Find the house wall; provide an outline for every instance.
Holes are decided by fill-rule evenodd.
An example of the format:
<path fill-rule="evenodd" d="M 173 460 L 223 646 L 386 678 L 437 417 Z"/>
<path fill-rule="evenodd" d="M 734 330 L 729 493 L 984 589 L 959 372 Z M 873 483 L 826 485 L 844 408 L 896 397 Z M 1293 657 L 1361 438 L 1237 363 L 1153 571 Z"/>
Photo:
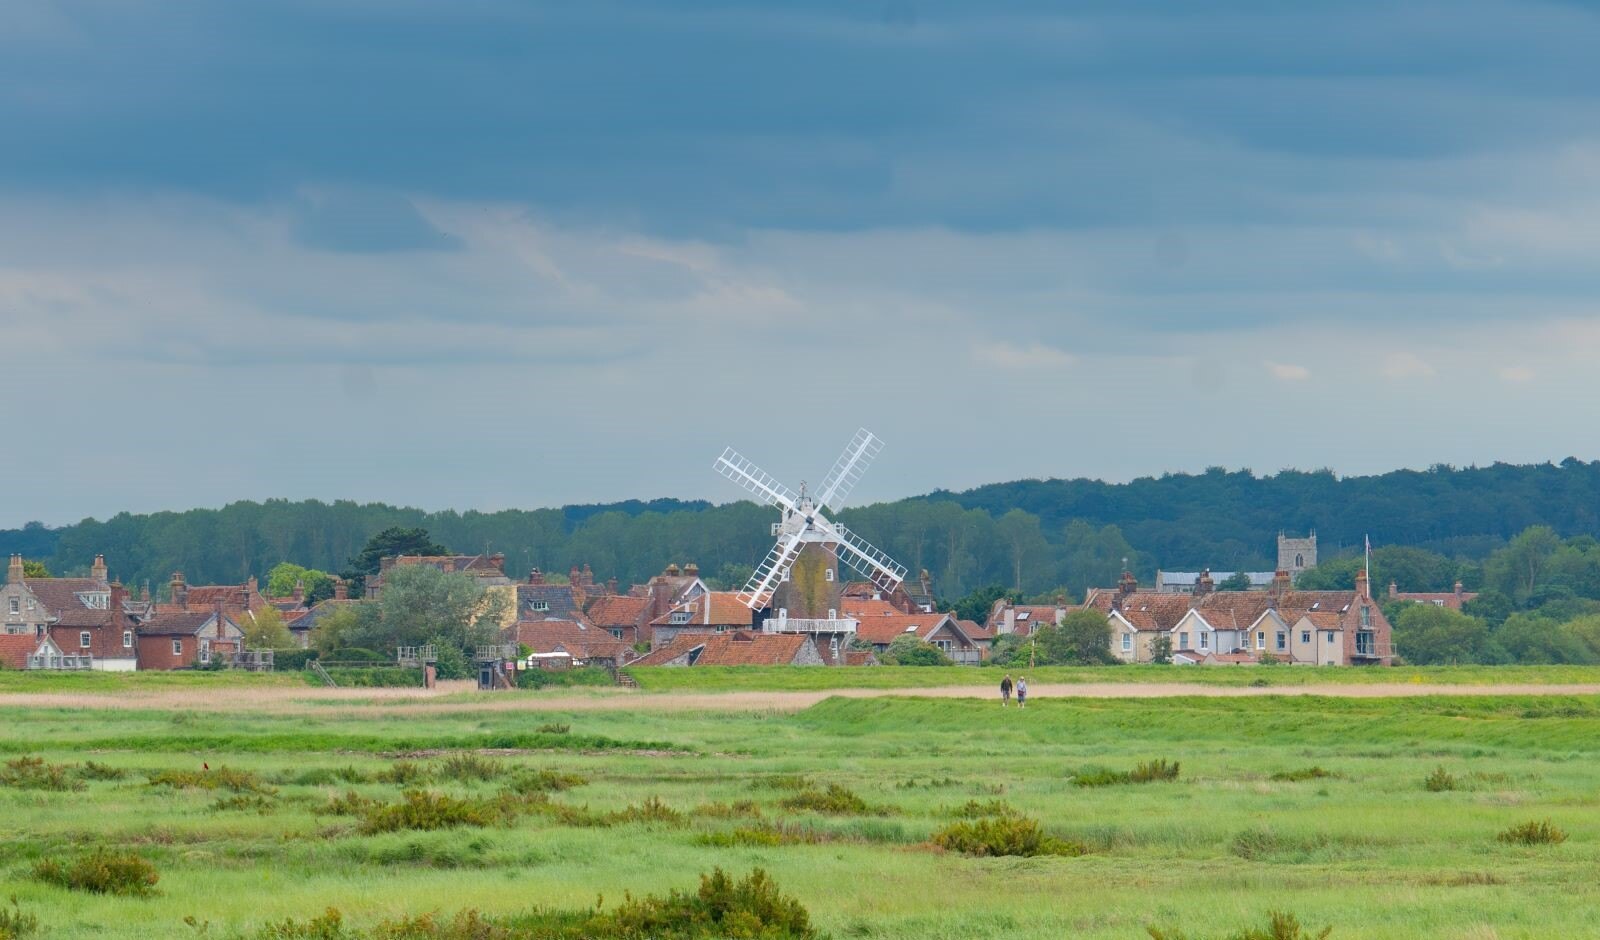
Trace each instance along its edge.
<path fill-rule="evenodd" d="M 793 665 L 808 666 L 821 666 L 825 663 L 814 641 L 808 637 L 801 647 L 792 663 Z"/>
<path fill-rule="evenodd" d="M 198 639 L 193 636 L 169 636 L 155 635 L 137 637 L 138 665 L 141 670 L 169 670 L 187 667 L 196 661 L 198 654 Z M 173 640 L 181 641 L 183 651 L 176 657 L 173 653 Z"/>
<path fill-rule="evenodd" d="M 0 587 L 0 631 L 14 635 L 39 636 L 39 628 L 48 624 L 49 614 L 38 601 L 24 583 L 7 583 Z M 13 597 L 17 602 L 18 612 L 14 614 L 10 610 Z"/>

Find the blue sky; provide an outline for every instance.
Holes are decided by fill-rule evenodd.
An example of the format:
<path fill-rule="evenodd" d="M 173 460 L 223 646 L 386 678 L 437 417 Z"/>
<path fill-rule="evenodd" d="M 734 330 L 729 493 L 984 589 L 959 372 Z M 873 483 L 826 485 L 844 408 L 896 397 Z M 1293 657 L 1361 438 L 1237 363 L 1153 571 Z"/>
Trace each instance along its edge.
<path fill-rule="evenodd" d="M 18 1 L 0 6 L 0 313 L 8 388 L 28 413 L 26 458 L 5 461 L 0 525 L 276 496 L 379 499 L 433 507 L 493 508 L 666 495 L 732 498 L 708 463 L 729 442 L 788 480 L 820 475 L 859 422 L 890 443 L 857 495 L 869 500 L 1027 476 L 1135 476 L 1216 465 L 1367 472 L 1442 462 L 1600 458 L 1595 436 L 1600 270 L 1600 17 L 1590 5 L 1527 3 L 583 3 L 367 1 L 211 3 Z"/>

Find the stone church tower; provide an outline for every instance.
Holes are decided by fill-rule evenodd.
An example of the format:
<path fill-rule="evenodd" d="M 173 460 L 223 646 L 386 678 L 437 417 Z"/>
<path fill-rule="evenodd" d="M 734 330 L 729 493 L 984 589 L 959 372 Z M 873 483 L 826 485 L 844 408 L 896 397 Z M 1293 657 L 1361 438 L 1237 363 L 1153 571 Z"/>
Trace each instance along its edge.
<path fill-rule="evenodd" d="M 1299 574 L 1307 568 L 1315 567 L 1317 563 L 1317 536 L 1315 530 L 1311 530 L 1308 537 L 1302 538 L 1289 537 L 1281 530 L 1277 539 L 1278 554 L 1277 570 L 1288 572 L 1292 582 L 1298 579 Z"/>

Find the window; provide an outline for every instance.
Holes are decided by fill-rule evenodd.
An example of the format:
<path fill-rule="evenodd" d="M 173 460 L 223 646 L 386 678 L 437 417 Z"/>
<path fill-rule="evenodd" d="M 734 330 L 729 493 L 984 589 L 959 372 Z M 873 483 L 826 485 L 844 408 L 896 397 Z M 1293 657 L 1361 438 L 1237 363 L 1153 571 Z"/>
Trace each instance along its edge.
<path fill-rule="evenodd" d="M 530 604 L 531 609 L 535 611 L 549 611 L 549 605 L 548 601 L 542 600 L 533 600 Z"/>
<path fill-rule="evenodd" d="M 1133 646 L 1132 642 L 1133 638 L 1131 634 L 1127 633 L 1123 633 L 1121 636 L 1121 647 L 1124 652 L 1131 652 Z"/>
<path fill-rule="evenodd" d="M 933 645 L 934 645 L 942 651 L 948 654 L 952 648 L 952 641 L 948 640 L 936 640 Z"/>
<path fill-rule="evenodd" d="M 1309 644 L 1311 641 L 1310 631 L 1301 631 L 1300 642 L 1303 644 Z"/>
<path fill-rule="evenodd" d="M 1256 635 L 1256 649 L 1265 649 L 1265 631 L 1258 631 Z"/>
<path fill-rule="evenodd" d="M 9 613 L 16 614 L 20 612 L 20 599 L 14 596 L 9 599 Z"/>
<path fill-rule="evenodd" d="M 1326 637 L 1326 641 L 1329 643 L 1333 643 L 1335 640 L 1335 634 L 1332 630 L 1325 633 Z"/>
<path fill-rule="evenodd" d="M 1434 606 L 1443 608 L 1446 605 L 1442 599 L 1433 599 L 1431 602 Z M 1368 625 L 1364 623 L 1363 625 Z"/>
<path fill-rule="evenodd" d="M 1209 649 L 1209 641 L 1210 639 L 1209 634 L 1201 631 L 1198 635 L 1199 649 L 1204 650 Z"/>
<path fill-rule="evenodd" d="M 1360 613 L 1360 623 L 1362 627 L 1371 627 L 1371 607 L 1363 606 Z"/>
<path fill-rule="evenodd" d="M 1188 632 L 1181 632 L 1179 635 L 1179 649 L 1186 650 L 1189 648 Z"/>
<path fill-rule="evenodd" d="M 1286 649 L 1287 643 L 1287 637 L 1285 631 L 1277 631 L 1275 637 L 1276 649 L 1280 651 Z"/>
<path fill-rule="evenodd" d="M 87 631 L 82 631 L 80 634 L 80 648 L 86 649 L 90 648 L 92 641 L 92 634 Z"/>
<path fill-rule="evenodd" d="M 174 656 L 181 656 L 183 652 L 181 639 L 174 639 L 172 642 L 172 652 Z"/>
<path fill-rule="evenodd" d="M 1019 622 L 1026 621 L 1030 618 L 1031 611 L 1021 611 L 1016 613 L 1015 620 Z"/>
<path fill-rule="evenodd" d="M 124 631 L 122 635 L 122 644 L 124 648 L 132 648 L 134 645 L 134 635 L 132 631 Z"/>
<path fill-rule="evenodd" d="M 1304 567 L 1304 558 L 1303 554 L 1296 554 L 1294 564 L 1295 568 L 1300 568 Z"/>
<path fill-rule="evenodd" d="M 672 624 L 685 624 L 689 623 L 690 613 L 686 611 L 676 611 L 671 614 L 669 621 Z"/>
<path fill-rule="evenodd" d="M 1357 653 L 1364 655 L 1373 655 L 1375 652 L 1374 634 L 1370 632 L 1358 632 L 1356 645 Z"/>
<path fill-rule="evenodd" d="M 830 568 L 825 570 L 825 579 L 827 582 L 831 582 L 835 581 L 835 571 Z"/>
<path fill-rule="evenodd" d="M 620 640 L 623 638 L 623 632 L 621 628 L 612 628 L 608 631 L 615 639 Z"/>

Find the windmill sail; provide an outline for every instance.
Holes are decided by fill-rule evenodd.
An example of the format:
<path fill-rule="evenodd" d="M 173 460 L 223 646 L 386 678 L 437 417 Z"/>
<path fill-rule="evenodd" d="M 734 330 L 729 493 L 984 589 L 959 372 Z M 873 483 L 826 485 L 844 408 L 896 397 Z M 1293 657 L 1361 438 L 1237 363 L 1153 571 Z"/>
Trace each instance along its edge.
<path fill-rule="evenodd" d="M 793 512 L 797 501 L 796 495 L 747 459 L 729 447 L 714 463 L 714 469 L 756 496 L 760 501 L 768 505 L 776 505 Z"/>
<path fill-rule="evenodd" d="M 776 587 L 799 553 L 804 539 L 797 533 L 781 539 L 776 543 L 760 567 L 754 572 L 739 596 L 740 600 L 753 610 L 759 610 L 768 604 Z"/>
<path fill-rule="evenodd" d="M 826 507 L 837 508 L 841 506 L 883 446 L 883 442 L 866 429 L 861 428 L 836 462 L 824 482 L 817 498 L 819 508 Z"/>
<path fill-rule="evenodd" d="M 830 524 L 832 534 L 838 537 L 838 549 L 840 558 L 883 590 L 893 591 L 904 580 L 907 570 L 883 552 L 839 524 Z"/>

